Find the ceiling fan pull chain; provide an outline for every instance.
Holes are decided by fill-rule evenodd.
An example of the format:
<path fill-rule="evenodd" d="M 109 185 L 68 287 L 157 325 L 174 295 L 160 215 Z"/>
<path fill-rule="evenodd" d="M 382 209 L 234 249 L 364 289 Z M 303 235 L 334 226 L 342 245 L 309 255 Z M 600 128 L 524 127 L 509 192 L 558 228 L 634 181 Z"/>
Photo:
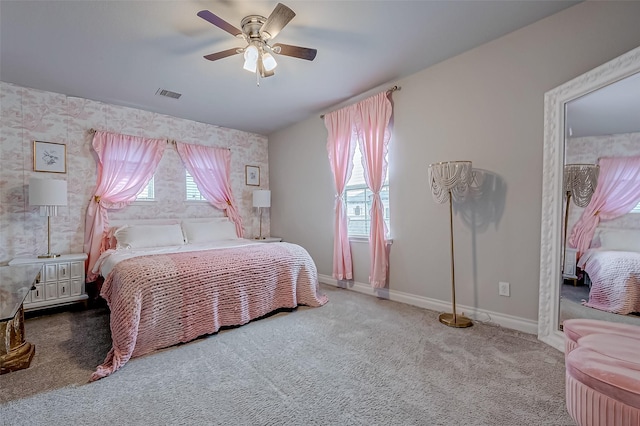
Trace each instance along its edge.
<path fill-rule="evenodd" d="M 256 70 L 256 81 L 258 88 L 260 85 L 260 74 L 258 70 Z"/>

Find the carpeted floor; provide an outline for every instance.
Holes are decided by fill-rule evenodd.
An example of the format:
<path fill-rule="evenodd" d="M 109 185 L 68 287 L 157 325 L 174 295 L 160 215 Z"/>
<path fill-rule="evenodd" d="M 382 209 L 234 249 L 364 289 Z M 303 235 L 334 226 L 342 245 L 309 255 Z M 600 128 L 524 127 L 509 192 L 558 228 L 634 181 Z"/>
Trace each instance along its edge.
<path fill-rule="evenodd" d="M 64 312 L 28 319 L 26 326 L 27 340 L 36 345 L 36 355 L 29 369 L 0 376 L 0 425 L 136 424 L 223 425 L 392 425 L 573 425 L 564 407 L 564 354 L 538 341 L 535 336 L 478 323 L 469 329 L 452 329 L 437 322 L 438 313 L 330 287 L 322 287 L 331 300 L 322 308 L 305 308 L 276 314 L 249 324 L 132 360 L 111 376 L 93 383 L 86 383 L 94 367 L 101 362 L 110 346 L 107 309 Z"/>

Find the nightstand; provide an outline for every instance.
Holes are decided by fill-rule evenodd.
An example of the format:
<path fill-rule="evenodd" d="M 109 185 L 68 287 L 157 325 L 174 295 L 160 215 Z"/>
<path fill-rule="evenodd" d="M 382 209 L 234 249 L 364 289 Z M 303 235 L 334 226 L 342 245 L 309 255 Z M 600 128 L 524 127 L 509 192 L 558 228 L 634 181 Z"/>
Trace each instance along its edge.
<path fill-rule="evenodd" d="M 563 271 L 563 280 L 572 280 L 574 285 L 576 287 L 578 278 L 576 274 L 577 270 L 577 249 L 573 248 L 566 248 Z"/>
<path fill-rule="evenodd" d="M 85 291 L 85 262 L 88 254 L 81 253 L 77 254 L 67 254 L 52 258 L 40 258 L 33 256 L 17 257 L 10 261 L 8 265 L 43 264 L 39 279 L 34 283 L 35 289 L 30 291 L 26 297 L 23 304 L 25 311 L 80 302 L 86 303 L 88 296 Z"/>
<path fill-rule="evenodd" d="M 266 243 L 281 242 L 282 240 L 282 238 L 276 237 L 267 237 L 263 239 L 254 239 L 254 241 L 259 242 Z"/>

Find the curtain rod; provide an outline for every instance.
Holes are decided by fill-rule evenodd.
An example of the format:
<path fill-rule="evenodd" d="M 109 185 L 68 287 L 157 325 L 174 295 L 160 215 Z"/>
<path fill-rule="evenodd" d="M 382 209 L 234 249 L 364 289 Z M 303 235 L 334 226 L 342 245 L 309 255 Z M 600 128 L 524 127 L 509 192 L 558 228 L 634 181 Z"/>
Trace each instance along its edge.
<path fill-rule="evenodd" d="M 401 86 L 399 86 L 395 85 L 387 90 L 386 93 L 388 94 L 398 90 L 401 90 Z M 319 118 L 324 119 L 325 115 L 326 114 L 323 114 L 319 116 L 321 117 Z"/>
<path fill-rule="evenodd" d="M 167 143 L 175 146 L 177 142 L 176 140 L 168 139 L 166 141 Z M 90 128 L 89 131 L 90 134 L 94 134 L 98 131 L 96 129 Z M 230 151 L 231 151 L 231 148 L 224 148 Z M 224 147 L 213 147 L 216 148 L 222 148 Z"/>

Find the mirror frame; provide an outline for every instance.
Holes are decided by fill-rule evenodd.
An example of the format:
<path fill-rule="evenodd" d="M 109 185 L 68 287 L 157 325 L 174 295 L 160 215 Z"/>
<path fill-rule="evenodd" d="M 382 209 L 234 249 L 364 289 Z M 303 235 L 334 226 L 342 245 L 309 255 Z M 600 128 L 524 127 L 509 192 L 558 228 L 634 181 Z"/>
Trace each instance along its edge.
<path fill-rule="evenodd" d="M 564 335 L 559 329 L 559 316 L 561 273 L 561 241 L 563 201 L 563 177 L 565 134 L 565 106 L 568 102 L 636 73 L 640 71 L 640 47 L 638 47 L 545 93 L 544 100 L 543 186 L 542 191 L 541 242 L 538 328 L 538 339 L 564 352 Z"/>

